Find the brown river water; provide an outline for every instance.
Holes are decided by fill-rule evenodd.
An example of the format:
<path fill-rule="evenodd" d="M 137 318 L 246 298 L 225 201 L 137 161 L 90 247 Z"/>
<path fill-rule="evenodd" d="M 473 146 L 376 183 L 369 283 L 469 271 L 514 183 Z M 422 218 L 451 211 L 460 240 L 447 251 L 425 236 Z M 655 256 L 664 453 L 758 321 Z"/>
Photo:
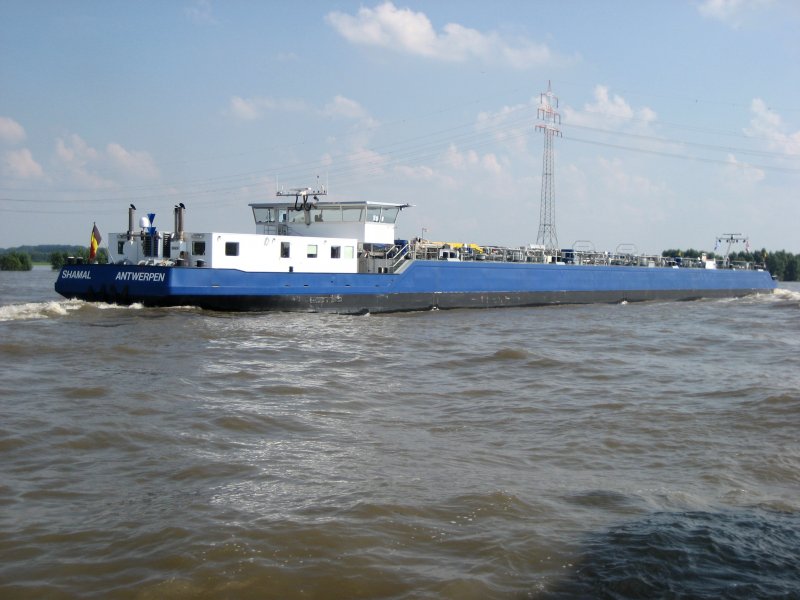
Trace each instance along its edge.
<path fill-rule="evenodd" d="M 29 273 L 0 272 L 0 599 L 77 598 L 165 599 L 176 598 L 800 598 L 800 285 L 785 284 L 773 295 L 732 300 L 428 312 L 393 315 L 239 314 L 98 305 L 60 299 L 53 291 L 54 272 L 40 267 Z"/>

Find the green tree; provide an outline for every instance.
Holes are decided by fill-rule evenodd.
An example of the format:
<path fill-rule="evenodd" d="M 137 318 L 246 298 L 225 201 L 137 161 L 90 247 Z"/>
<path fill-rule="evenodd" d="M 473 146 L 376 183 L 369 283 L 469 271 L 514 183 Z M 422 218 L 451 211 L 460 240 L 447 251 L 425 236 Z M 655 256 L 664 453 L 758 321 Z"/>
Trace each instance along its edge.
<path fill-rule="evenodd" d="M 56 270 L 67 264 L 69 257 L 80 258 L 84 263 L 88 263 L 89 249 L 86 247 L 75 247 L 71 252 L 63 251 L 58 251 L 50 253 L 50 261 L 52 268 Z M 108 251 L 104 248 L 99 248 L 95 259 L 98 264 L 106 264 L 109 262 Z"/>
<path fill-rule="evenodd" d="M 789 253 L 787 257 L 783 280 L 786 281 L 797 281 L 800 273 L 800 255 L 795 256 Z"/>
<path fill-rule="evenodd" d="M 769 272 L 780 280 L 784 280 L 784 273 L 787 261 L 786 258 L 786 252 L 781 250 L 771 253 L 767 258 L 766 265 Z"/>
<path fill-rule="evenodd" d="M 30 255 L 26 253 L 16 252 L 11 252 L 3 254 L 0 258 L 0 270 L 13 271 L 30 271 L 32 268 L 32 263 Z"/>
<path fill-rule="evenodd" d="M 67 260 L 67 252 L 59 252 L 57 251 L 50 254 L 50 261 L 52 269 L 57 270 L 61 268 L 65 264 Z"/>

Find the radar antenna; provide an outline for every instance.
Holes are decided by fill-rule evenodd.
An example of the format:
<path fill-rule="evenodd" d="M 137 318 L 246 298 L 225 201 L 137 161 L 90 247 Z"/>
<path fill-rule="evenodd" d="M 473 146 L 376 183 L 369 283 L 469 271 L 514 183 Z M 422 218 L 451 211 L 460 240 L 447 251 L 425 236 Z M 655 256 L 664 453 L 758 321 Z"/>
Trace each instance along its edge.
<path fill-rule="evenodd" d="M 729 263 L 729 259 L 731 251 L 731 247 L 735 244 L 743 243 L 745 246 L 745 252 L 750 252 L 750 245 L 749 238 L 739 233 L 725 233 L 716 239 L 715 246 L 715 253 L 722 243 L 727 243 L 724 259 L 724 266 L 727 267 Z"/>
<path fill-rule="evenodd" d="M 319 186 L 319 176 L 317 176 L 317 189 L 313 189 L 308 187 L 300 188 L 292 188 L 287 191 L 281 189 L 275 192 L 277 197 L 295 197 L 295 203 L 294 209 L 297 211 L 304 210 L 307 212 L 316 207 L 316 202 L 319 201 L 319 196 L 327 195 L 327 188 L 323 185 Z M 309 203 L 309 196 L 314 200 Z"/>

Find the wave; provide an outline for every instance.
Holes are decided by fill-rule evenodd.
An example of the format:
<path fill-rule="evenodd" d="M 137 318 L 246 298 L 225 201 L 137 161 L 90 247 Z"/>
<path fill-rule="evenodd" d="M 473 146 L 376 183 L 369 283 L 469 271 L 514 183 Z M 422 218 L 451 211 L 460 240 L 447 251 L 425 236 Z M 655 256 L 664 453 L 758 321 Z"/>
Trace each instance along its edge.
<path fill-rule="evenodd" d="M 783 301 L 800 302 L 800 290 L 796 290 L 784 288 L 778 287 L 780 288 L 775 289 L 773 296 L 777 299 Z"/>
<path fill-rule="evenodd" d="M 64 316 L 70 312 L 79 309 L 83 301 L 68 300 L 66 301 L 56 301 L 35 303 L 15 304 L 7 305 L 0 307 L 0 321 L 9 321 L 39 319 L 54 318 Z"/>
<path fill-rule="evenodd" d="M 19 321 L 49 319 L 62 317 L 78 311 L 87 310 L 138 310 L 144 307 L 140 304 L 135 304 L 128 306 L 122 306 L 113 304 L 91 303 L 73 299 L 69 300 L 15 304 L 0 306 L 0 321 Z"/>

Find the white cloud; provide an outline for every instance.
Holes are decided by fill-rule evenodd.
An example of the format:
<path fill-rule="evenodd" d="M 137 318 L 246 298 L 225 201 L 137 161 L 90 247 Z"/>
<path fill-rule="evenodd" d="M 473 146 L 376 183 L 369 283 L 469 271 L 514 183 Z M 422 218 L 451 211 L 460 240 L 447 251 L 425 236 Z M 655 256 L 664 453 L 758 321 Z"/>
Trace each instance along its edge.
<path fill-rule="evenodd" d="M 107 145 L 106 152 L 111 164 L 115 166 L 118 170 L 125 174 L 147 179 L 157 179 L 159 172 L 152 157 L 147 152 L 141 151 L 128 151 L 120 145 L 116 143 L 111 143 Z"/>
<path fill-rule="evenodd" d="M 563 110 L 565 125 L 572 124 L 582 126 L 605 128 L 618 127 L 624 124 L 630 125 L 639 130 L 647 129 L 657 118 L 657 113 L 648 107 L 634 108 L 623 97 L 616 94 L 610 95 L 608 86 L 597 85 L 594 90 L 594 103 L 586 103 L 581 111 L 567 107 Z"/>
<path fill-rule="evenodd" d="M 433 179 L 435 175 L 435 171 L 431 168 L 427 166 L 412 166 L 402 165 L 395 168 L 395 172 L 404 177 L 417 180 L 426 181 Z"/>
<path fill-rule="evenodd" d="M 503 173 L 503 168 L 495 154 L 490 153 L 483 156 L 481 162 L 482 167 L 487 171 L 494 175 L 499 175 Z"/>
<path fill-rule="evenodd" d="M 254 120 L 260 118 L 261 114 L 256 103 L 251 100 L 246 100 L 237 96 L 231 97 L 230 106 L 230 110 L 232 115 L 238 118 L 246 120 Z"/>
<path fill-rule="evenodd" d="M 327 116 L 340 116 L 351 119 L 363 119 L 368 117 L 367 111 L 356 101 L 337 94 L 333 100 L 324 107 L 323 114 Z"/>
<path fill-rule="evenodd" d="M 374 169 L 378 172 L 383 172 L 384 167 L 388 165 L 389 161 L 389 157 L 373 150 L 358 146 L 343 155 L 349 164 L 361 168 Z M 335 164 L 336 159 L 334 158 L 331 164 Z"/>
<path fill-rule="evenodd" d="M 495 112 L 480 112 L 477 119 L 477 130 L 491 132 L 495 141 L 514 152 L 524 154 L 528 152 L 528 142 L 531 137 L 532 127 L 532 122 L 527 111 L 533 103 L 527 105 L 506 106 Z"/>
<path fill-rule="evenodd" d="M 82 138 L 76 134 L 72 134 L 66 141 L 60 137 L 56 141 L 56 151 L 58 157 L 63 163 L 82 167 L 86 165 L 89 161 L 96 160 L 98 156 L 97 151 L 89 146 Z"/>
<path fill-rule="evenodd" d="M 213 14 L 210 0 L 196 0 L 193 5 L 185 8 L 185 13 L 190 20 L 197 24 L 215 24 L 216 20 Z"/>
<path fill-rule="evenodd" d="M 790 155 L 800 155 L 800 130 L 793 132 L 788 132 L 779 114 L 769 109 L 765 102 L 761 98 L 756 98 L 751 103 L 751 111 L 753 115 L 749 127 L 743 131 L 749 135 L 766 139 L 773 150 Z"/>
<path fill-rule="evenodd" d="M 698 5 L 698 11 L 705 17 L 717 20 L 728 24 L 734 27 L 740 26 L 746 15 L 771 4 L 773 0 L 705 0 Z"/>
<path fill-rule="evenodd" d="M 367 110 L 356 101 L 337 94 L 332 101 L 325 105 L 321 112 L 323 116 L 330 117 L 339 117 L 355 121 L 357 121 L 359 126 L 369 129 L 376 128 L 379 124 L 377 120 L 371 117 Z M 361 136 L 354 140 L 357 144 L 362 145 L 368 143 L 363 131 Z"/>
<path fill-rule="evenodd" d="M 8 176 L 24 179 L 33 179 L 43 177 L 44 173 L 40 164 L 35 161 L 29 149 L 23 148 L 24 149 L 6 152 L 3 158 L 3 173 Z"/>
<path fill-rule="evenodd" d="M 76 133 L 65 138 L 57 138 L 56 143 L 56 159 L 72 180 L 81 185 L 96 189 L 105 189 L 117 187 L 118 182 L 111 176 L 141 179 L 156 179 L 159 173 L 154 161 L 146 151 L 130 151 L 116 143 L 108 143 L 105 152 L 99 151 L 89 145 Z"/>
<path fill-rule="evenodd" d="M 92 171 L 90 165 L 96 164 L 99 158 L 99 153 L 76 134 L 72 134 L 66 140 L 59 137 L 56 141 L 56 159 L 66 171 L 70 179 L 80 185 L 95 189 L 102 189 L 114 187 L 114 182 L 104 178 Z"/>
<path fill-rule="evenodd" d="M 447 23 L 440 33 L 436 31 L 426 14 L 408 9 L 399 9 L 391 2 L 385 2 L 373 8 L 362 7 L 355 16 L 336 11 L 329 13 L 326 17 L 327 22 L 341 35 L 350 42 L 363 45 L 384 47 L 414 55 L 450 62 L 463 62 L 476 59 L 491 64 L 502 64 L 521 69 L 548 64 L 554 57 L 546 45 L 522 38 L 508 40 L 496 32 L 485 33 L 454 23 Z"/>
<path fill-rule="evenodd" d="M 8 117 L 4 117 L 0 116 L 0 142 L 5 142 L 11 144 L 19 143 L 25 140 L 26 136 L 24 128 L 16 121 Z"/>
<path fill-rule="evenodd" d="M 738 161 L 733 154 L 728 154 L 727 158 L 727 162 L 730 166 L 726 168 L 726 172 L 723 183 L 731 189 L 740 191 L 742 185 L 753 185 L 765 179 L 765 171 L 761 169 L 744 162 Z"/>
<path fill-rule="evenodd" d="M 394 173 L 403 179 L 403 184 L 413 181 L 425 183 L 430 186 L 440 186 L 446 189 L 455 189 L 459 186 L 456 179 L 449 175 L 426 165 L 418 165 L 414 166 L 408 165 L 400 165 L 393 169 Z"/>
<path fill-rule="evenodd" d="M 444 156 L 444 163 L 451 168 L 458 170 L 464 170 L 471 166 L 474 166 L 478 164 L 480 160 L 477 154 L 474 150 L 470 150 L 465 153 L 460 152 L 454 144 L 450 144 Z"/>
<path fill-rule="evenodd" d="M 507 167 L 507 160 L 502 160 L 494 153 L 489 153 L 480 155 L 472 149 L 462 153 L 454 144 L 451 144 L 442 156 L 442 161 L 445 166 L 456 171 L 473 171 L 477 168 L 492 175 L 499 176 L 504 173 L 504 163 Z"/>
<path fill-rule="evenodd" d="M 665 184 L 657 184 L 647 177 L 635 174 L 631 166 L 618 159 L 609 160 L 604 158 L 599 158 L 600 171 L 608 189 L 615 193 L 633 197 L 640 201 L 657 197 L 665 191 Z"/>
<path fill-rule="evenodd" d="M 266 97 L 242 98 L 238 96 L 231 97 L 228 113 L 234 117 L 243 120 L 256 120 L 262 118 L 265 112 L 272 111 L 297 111 L 308 110 L 308 106 L 306 102 L 302 100 L 289 98 L 281 99 Z"/>

